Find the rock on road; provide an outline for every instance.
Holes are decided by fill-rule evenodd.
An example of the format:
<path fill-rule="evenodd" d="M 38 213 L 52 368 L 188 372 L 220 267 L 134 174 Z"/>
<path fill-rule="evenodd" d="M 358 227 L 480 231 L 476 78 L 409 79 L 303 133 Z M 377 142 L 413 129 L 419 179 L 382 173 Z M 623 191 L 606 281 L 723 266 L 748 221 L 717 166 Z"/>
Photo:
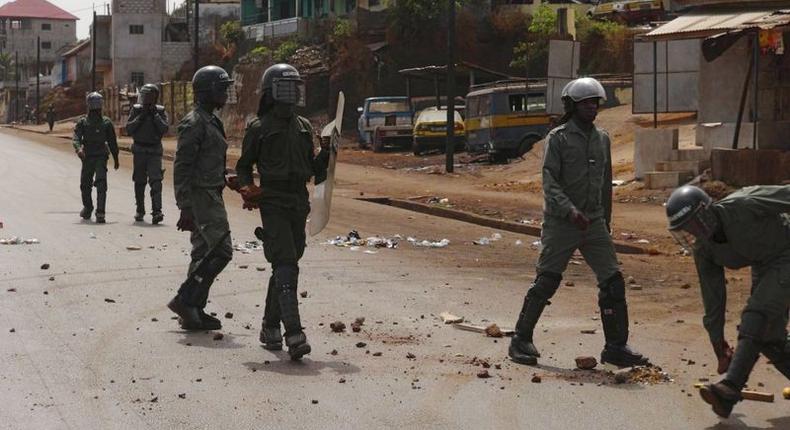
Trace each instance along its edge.
<path fill-rule="evenodd" d="M 269 270 L 260 251 L 238 252 L 214 285 L 208 309 L 223 320 L 222 339 L 212 333 L 181 331 L 165 306 L 183 279 L 188 261 L 188 234 L 176 231 L 170 162 L 166 164 L 164 225 L 134 224 L 130 156 L 122 152 L 122 169 L 110 172 L 106 225 L 80 220 L 79 161 L 64 140 L 5 131 L 0 136 L 0 237 L 37 238 L 41 243 L 0 246 L 0 428 L 18 429 L 267 428 L 355 429 L 360 428 L 479 429 L 483 428 L 604 429 L 662 429 L 711 428 L 720 422 L 690 388 L 697 377 L 708 376 L 711 366 L 687 373 L 677 357 L 683 354 L 701 363 L 710 358 L 701 328 L 674 340 L 666 325 L 678 316 L 634 326 L 634 344 L 669 371 L 676 381 L 652 386 L 603 384 L 596 374 L 574 372 L 573 356 L 599 354 L 602 335 L 581 335 L 580 328 L 600 328 L 595 316 L 594 283 L 586 281 L 587 288 L 563 288 L 538 329 L 536 340 L 544 353 L 540 368 L 517 366 L 506 359 L 507 341 L 452 329 L 439 321 L 438 314 L 447 310 L 477 322 L 492 321 L 511 327 L 530 279 L 536 251 L 512 245 L 517 238 L 529 243 L 535 239 L 503 232 L 502 241 L 485 248 L 469 243 L 493 230 L 357 201 L 341 189 L 329 229 L 309 242 L 301 267 L 302 316 L 314 352 L 299 364 L 288 361 L 287 354 L 264 351 L 257 342 Z M 355 228 L 365 236 L 399 234 L 427 239 L 449 238 L 452 245 L 443 249 L 416 248 L 403 240 L 398 249 L 358 250 L 328 246 L 325 240 Z M 789 428 L 788 403 L 780 398 L 775 404 L 739 404 L 735 417 L 714 428 Z M 258 215 L 241 209 L 240 199 L 225 192 L 235 244 L 251 240 Z M 777 393 L 784 381 L 761 362 L 755 378 Z M 330 323 L 339 320 L 349 326 L 358 316 L 366 319 L 359 332 L 332 333 Z M 646 299 L 635 304 L 636 312 L 650 305 Z M 698 322 L 699 312 L 681 316 Z M 490 378 L 478 378 L 486 364 Z M 535 374 L 543 376 L 541 384 L 530 382 Z"/>

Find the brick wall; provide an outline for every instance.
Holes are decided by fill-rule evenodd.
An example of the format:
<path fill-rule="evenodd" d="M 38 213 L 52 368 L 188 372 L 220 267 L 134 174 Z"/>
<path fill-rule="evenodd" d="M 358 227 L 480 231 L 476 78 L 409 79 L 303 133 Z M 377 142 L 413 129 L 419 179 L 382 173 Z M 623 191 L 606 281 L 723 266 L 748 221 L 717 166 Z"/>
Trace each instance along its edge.
<path fill-rule="evenodd" d="M 113 0 L 112 7 L 113 14 L 120 13 L 142 14 L 155 13 L 166 13 L 166 0 Z"/>
<path fill-rule="evenodd" d="M 192 56 L 192 48 L 190 42 L 163 42 L 162 47 L 162 80 L 167 81 L 173 79 L 174 75 L 179 71 L 184 63 L 191 60 Z"/>

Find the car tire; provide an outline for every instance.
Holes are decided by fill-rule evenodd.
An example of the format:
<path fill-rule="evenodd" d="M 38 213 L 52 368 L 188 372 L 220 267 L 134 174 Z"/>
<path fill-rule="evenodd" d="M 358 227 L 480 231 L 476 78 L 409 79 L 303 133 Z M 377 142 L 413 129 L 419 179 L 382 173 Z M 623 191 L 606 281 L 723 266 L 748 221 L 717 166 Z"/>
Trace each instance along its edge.
<path fill-rule="evenodd" d="M 417 156 L 421 156 L 423 153 L 423 151 L 421 145 L 415 141 L 414 141 L 412 145 L 412 149 L 413 155 Z"/>
<path fill-rule="evenodd" d="M 379 134 L 374 132 L 372 138 L 372 148 L 373 152 L 380 153 L 378 152 L 383 152 L 384 148 L 384 143 L 382 138 L 377 135 Z"/>
<path fill-rule="evenodd" d="M 531 137 L 526 137 L 522 139 L 519 145 L 516 156 L 519 157 L 523 157 L 527 153 L 533 149 L 534 145 L 540 140 L 532 135 Z"/>

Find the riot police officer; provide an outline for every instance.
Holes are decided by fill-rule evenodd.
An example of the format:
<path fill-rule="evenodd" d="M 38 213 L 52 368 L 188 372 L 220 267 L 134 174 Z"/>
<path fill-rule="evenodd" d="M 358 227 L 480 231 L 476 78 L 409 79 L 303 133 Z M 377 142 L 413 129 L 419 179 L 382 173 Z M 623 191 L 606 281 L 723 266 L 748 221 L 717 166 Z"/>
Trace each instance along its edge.
<path fill-rule="evenodd" d="M 306 184 L 313 176 L 317 184 L 326 179 L 329 156 L 329 148 L 323 148 L 317 156 L 314 151 L 312 126 L 309 121 L 294 112 L 295 106 L 304 106 L 305 92 L 304 83 L 296 69 L 288 64 L 276 64 L 267 69 L 262 76 L 260 85 L 261 95 L 257 116 L 248 125 L 243 141 L 242 154 L 236 166 L 241 194 L 247 208 L 259 207 L 263 228 L 259 230 L 262 237 L 265 257 L 272 267 L 272 275 L 269 279 L 260 339 L 265 348 L 275 350 L 282 349 L 281 321 L 285 330 L 285 341 L 291 358 L 295 361 L 312 351 L 301 325 L 297 293 L 299 269 L 298 263 L 304 253 L 306 243 L 305 228 L 309 207 L 309 196 Z M 260 176 L 260 187 L 254 183 L 253 175 L 254 165 Z"/>
<path fill-rule="evenodd" d="M 169 302 L 168 307 L 179 316 L 181 328 L 188 330 L 216 330 L 221 328 L 220 321 L 204 311 L 208 298 L 209 290 L 216 277 L 232 259 L 232 244 L 229 232 L 229 225 L 222 194 L 225 183 L 227 145 L 223 124 L 214 112 L 224 106 L 228 97 L 228 88 L 233 82 L 224 69 L 214 65 L 203 67 L 195 73 L 192 82 L 196 105 L 181 121 L 178 127 L 178 141 L 174 164 L 174 184 L 177 207 L 181 210 L 177 225 L 178 229 L 191 232 L 192 250 L 188 276 L 179 289 L 178 294 Z"/>
<path fill-rule="evenodd" d="M 152 209 L 152 224 L 159 224 L 164 218 L 162 211 L 162 178 L 163 174 L 162 163 L 162 139 L 168 129 L 169 124 L 167 114 L 163 106 L 156 104 L 159 97 L 159 88 L 153 84 L 145 84 L 139 91 L 138 103 L 132 107 L 126 127 L 127 132 L 133 139 L 132 150 L 134 162 L 133 178 L 135 193 L 136 210 L 135 221 L 139 222 L 143 221 L 145 213 L 145 194 L 146 182 L 149 183 Z"/>
<path fill-rule="evenodd" d="M 743 188 L 715 203 L 703 190 L 693 186 L 683 186 L 673 192 L 666 204 L 670 232 L 687 251 L 693 254 L 699 278 L 705 313 L 703 321 L 718 361 L 718 374 L 726 374 L 720 382 L 703 386 L 700 392 L 703 399 L 713 407 L 714 412 L 723 417 L 728 417 L 736 403 L 741 400 L 741 392 L 760 354 L 768 358 L 780 373 L 790 380 L 790 343 L 787 336 L 788 310 L 790 303 L 790 193 L 790 186 L 760 186 Z M 724 338 L 726 296 L 725 268 L 738 269 L 751 265 L 752 277 L 752 292 L 742 313 L 738 334 L 738 341 L 734 352 Z"/>
<path fill-rule="evenodd" d="M 110 119 L 102 115 L 103 97 L 97 92 L 91 92 L 86 97 L 88 114 L 79 119 L 74 128 L 73 145 L 76 153 L 82 161 L 80 184 L 83 206 L 79 216 L 86 220 L 90 219 L 94 208 L 92 198 L 92 189 L 95 185 L 97 191 L 95 219 L 96 223 L 105 223 L 105 213 L 107 186 L 107 167 L 108 155 L 113 155 L 115 171 L 119 168 L 119 153 L 114 126 Z"/>
<path fill-rule="evenodd" d="M 612 173 L 610 143 L 607 133 L 594 125 L 600 102 L 606 98 L 604 87 L 594 78 L 581 78 L 568 83 L 561 93 L 566 113 L 561 120 L 561 125 L 550 132 L 547 138 L 543 165 L 544 215 L 541 241 L 543 245 L 536 268 L 537 275 L 524 300 L 509 349 L 509 356 L 516 363 L 534 365 L 540 355 L 533 342 L 533 331 L 542 312 L 559 287 L 565 270 L 573 253 L 578 249 L 596 275 L 599 289 L 598 299 L 605 340 L 600 361 L 623 367 L 644 364 L 649 360 L 628 346 L 629 327 L 624 280 L 619 268 L 610 231 L 612 204 Z"/>

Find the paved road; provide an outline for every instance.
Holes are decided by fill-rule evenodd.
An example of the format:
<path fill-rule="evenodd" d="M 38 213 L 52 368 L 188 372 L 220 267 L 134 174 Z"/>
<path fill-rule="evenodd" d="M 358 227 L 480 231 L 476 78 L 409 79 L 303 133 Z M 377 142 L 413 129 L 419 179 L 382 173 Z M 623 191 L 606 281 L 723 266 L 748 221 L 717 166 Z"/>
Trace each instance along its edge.
<path fill-rule="evenodd" d="M 109 173 L 108 224 L 98 225 L 79 219 L 78 160 L 62 140 L 5 132 L 0 137 L 0 218 L 5 224 L 0 236 L 36 237 L 41 244 L 0 247 L 0 428 L 24 429 L 195 428 L 313 428 L 317 429 L 398 428 L 476 429 L 487 428 L 601 429 L 790 428 L 788 402 L 740 405 L 736 417 L 721 424 L 693 393 L 689 384 L 710 370 L 699 365 L 710 359 L 704 339 L 696 314 L 655 304 L 657 291 L 634 298 L 634 314 L 651 309 L 656 318 L 634 326 L 635 343 L 673 374 L 674 382 L 654 385 L 614 384 L 602 374 L 572 371 L 575 355 L 598 355 L 601 335 L 580 335 L 581 328 L 597 328 L 593 287 L 587 270 L 573 267 L 568 275 L 577 280 L 577 288 L 562 288 L 542 324 L 539 342 L 546 356 L 540 369 L 515 365 L 505 359 L 507 342 L 444 327 L 435 316 L 447 309 L 477 322 L 488 320 L 511 325 L 532 272 L 535 251 L 513 243 L 518 240 L 528 243 L 535 239 L 503 232 L 503 239 L 488 248 L 471 245 L 468 240 L 494 233 L 488 229 L 352 200 L 352 193 L 342 191 L 328 231 L 311 240 L 302 265 L 302 314 L 314 351 L 303 363 L 288 362 L 286 354 L 263 351 L 257 339 L 268 271 L 261 252 L 239 253 L 215 284 L 209 309 L 224 317 L 223 340 L 214 340 L 214 333 L 187 333 L 179 330 L 165 306 L 183 277 L 188 259 L 188 237 L 174 228 L 176 211 L 169 179 L 165 184 L 165 225 L 133 224 L 133 195 L 128 154 L 122 154 L 122 169 Z M 407 235 L 430 239 L 449 238 L 452 245 L 444 249 L 415 248 L 404 241 L 397 250 L 354 250 L 325 245 L 326 239 L 354 228 L 366 234 Z M 234 242 L 251 240 L 258 215 L 241 209 L 239 200 L 227 194 Z M 362 333 L 332 334 L 327 325 L 337 319 L 348 324 L 360 315 L 366 318 Z M 761 362 L 756 378 L 777 393 L 785 381 Z M 477 357 L 490 363 L 491 378 L 480 379 Z M 678 360 L 679 355 L 698 362 L 694 367 Z M 542 384 L 529 382 L 535 373 L 542 376 Z M 674 322 L 680 318 L 690 322 L 681 329 Z M 127 245 L 141 246 L 141 251 L 127 251 Z M 626 267 L 641 263 L 628 257 Z"/>

